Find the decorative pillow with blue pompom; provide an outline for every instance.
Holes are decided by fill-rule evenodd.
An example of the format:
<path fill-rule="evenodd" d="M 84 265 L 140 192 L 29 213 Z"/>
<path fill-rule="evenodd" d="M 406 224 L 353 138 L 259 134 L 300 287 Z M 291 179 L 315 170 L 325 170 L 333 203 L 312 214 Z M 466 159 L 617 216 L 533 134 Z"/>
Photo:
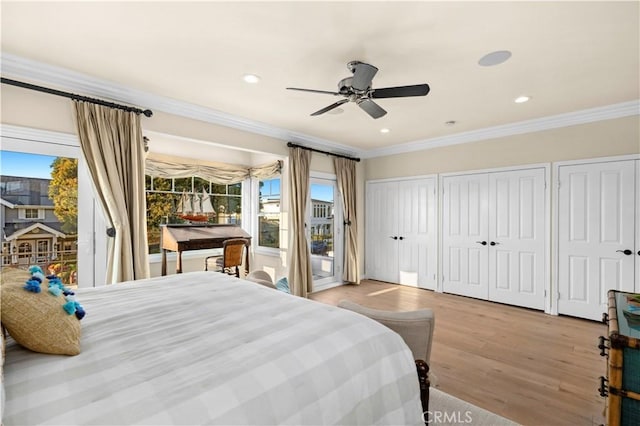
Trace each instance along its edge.
<path fill-rule="evenodd" d="M 56 276 L 45 276 L 39 267 L 34 266 L 28 271 L 18 271 L 12 268 L 3 268 L 2 274 L 1 299 L 1 322 L 11 336 L 21 345 L 36 352 L 53 354 L 76 355 L 80 353 L 80 338 L 81 332 L 80 321 L 85 315 L 84 308 L 76 300 L 72 290 L 65 287 Z"/>

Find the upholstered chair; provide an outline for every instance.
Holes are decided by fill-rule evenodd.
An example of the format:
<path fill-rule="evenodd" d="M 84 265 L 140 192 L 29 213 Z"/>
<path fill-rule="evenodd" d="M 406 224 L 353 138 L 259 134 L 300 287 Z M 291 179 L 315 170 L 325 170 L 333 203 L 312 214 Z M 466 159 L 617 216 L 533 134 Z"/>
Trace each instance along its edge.
<path fill-rule="evenodd" d="M 274 285 L 270 275 L 266 272 L 262 270 L 256 270 L 249 273 L 245 278 L 245 279 L 265 286 L 276 290 L 276 286 Z"/>
<path fill-rule="evenodd" d="M 350 310 L 370 318 L 379 322 L 399 334 L 403 339 L 412 352 L 415 360 L 423 360 L 430 366 L 430 359 L 435 321 L 434 314 L 431 309 L 422 309 L 410 311 L 401 311 L 395 312 L 368 308 L 348 300 L 343 300 L 338 303 L 338 307 Z M 436 386 L 436 379 L 432 371 L 429 371 L 429 379 L 432 386 Z"/>

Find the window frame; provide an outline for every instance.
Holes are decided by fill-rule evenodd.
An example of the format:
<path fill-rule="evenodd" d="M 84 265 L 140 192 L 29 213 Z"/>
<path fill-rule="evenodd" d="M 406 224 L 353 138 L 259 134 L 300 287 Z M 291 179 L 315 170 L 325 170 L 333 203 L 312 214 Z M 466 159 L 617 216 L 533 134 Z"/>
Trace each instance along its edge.
<path fill-rule="evenodd" d="M 283 176 L 281 173 L 280 175 L 265 179 L 251 178 L 251 185 L 252 189 L 251 194 L 252 230 L 251 234 L 252 236 L 254 252 L 259 254 L 271 256 L 280 256 L 282 248 L 282 212 L 283 190 Z M 280 200 L 278 209 L 279 221 L 278 231 L 279 235 L 279 247 L 277 248 L 259 245 L 259 222 L 260 216 L 265 215 L 260 210 L 259 206 L 260 202 L 260 181 L 278 179 L 280 182 Z"/>
<path fill-rule="evenodd" d="M 233 184 L 215 184 L 209 181 L 209 186 L 208 193 L 210 197 L 226 197 L 237 198 L 241 207 L 241 211 L 239 218 L 241 227 L 246 223 L 250 223 L 245 213 L 246 209 L 245 196 L 246 198 L 246 186 L 244 182 Z M 182 191 L 176 188 L 175 183 L 176 179 L 190 179 L 188 178 L 164 178 L 156 177 L 145 174 L 145 179 L 150 176 L 151 180 L 148 190 L 145 182 L 145 199 L 148 192 L 152 192 L 164 194 L 174 194 L 181 195 Z M 211 255 L 216 255 L 221 253 L 221 249 L 209 249 L 193 251 L 187 251 L 182 253 L 182 258 L 185 259 L 205 257 Z M 171 190 L 154 190 L 154 179 L 157 178 L 171 180 Z M 159 253 L 149 253 L 149 264 L 154 264 L 161 263 L 162 259 L 162 248 Z M 196 176 L 191 176 L 191 190 L 186 192 L 188 194 L 195 194 L 200 192 L 195 186 L 195 182 Z M 226 190 L 226 194 L 214 193 L 213 185 L 225 186 Z M 240 195 L 230 194 L 229 187 L 233 185 L 240 185 Z M 177 252 L 166 252 L 168 262 L 173 262 L 177 257 Z M 216 218 L 219 213 L 214 207 L 216 211 Z M 150 246 L 147 240 L 147 248 Z"/>

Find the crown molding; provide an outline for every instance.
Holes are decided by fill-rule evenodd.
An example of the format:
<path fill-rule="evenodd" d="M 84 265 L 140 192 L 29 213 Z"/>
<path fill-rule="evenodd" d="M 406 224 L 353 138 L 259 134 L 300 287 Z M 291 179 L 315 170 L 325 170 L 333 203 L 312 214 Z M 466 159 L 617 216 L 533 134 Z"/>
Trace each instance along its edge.
<path fill-rule="evenodd" d="M 84 95 L 142 107 L 192 119 L 233 128 L 278 139 L 288 142 L 302 143 L 318 149 L 329 149 L 339 153 L 351 156 L 358 156 L 360 151 L 352 147 L 309 135 L 280 128 L 264 123 L 186 102 L 154 94 L 64 68 L 2 52 L 1 57 L 2 75 L 7 78 L 27 80 L 36 84 L 45 84 L 56 88 Z"/>
<path fill-rule="evenodd" d="M 78 137 L 74 134 L 53 131 L 26 127 L 0 123 L 0 137 L 14 139 L 24 141 L 28 141 L 43 142 L 74 147 L 80 147 Z"/>
<path fill-rule="evenodd" d="M 502 125 L 434 138 L 414 141 L 398 145 L 367 151 L 313 136 L 284 129 L 216 110 L 131 88 L 106 80 L 93 77 L 82 73 L 2 52 L 0 59 L 3 77 L 27 80 L 80 94 L 152 109 L 175 115 L 258 134 L 289 142 L 302 143 L 310 147 L 365 159 L 431 149 L 439 147 L 476 142 L 491 139 L 564 127 L 636 115 L 640 115 L 640 99 L 627 102 Z"/>
<path fill-rule="evenodd" d="M 455 134 L 446 136 L 415 141 L 399 145 L 367 151 L 361 154 L 361 158 L 372 158 L 431 149 L 439 147 L 475 142 L 492 139 L 559 128 L 636 115 L 640 115 L 640 99 L 606 106 L 582 110 L 502 125 Z"/>

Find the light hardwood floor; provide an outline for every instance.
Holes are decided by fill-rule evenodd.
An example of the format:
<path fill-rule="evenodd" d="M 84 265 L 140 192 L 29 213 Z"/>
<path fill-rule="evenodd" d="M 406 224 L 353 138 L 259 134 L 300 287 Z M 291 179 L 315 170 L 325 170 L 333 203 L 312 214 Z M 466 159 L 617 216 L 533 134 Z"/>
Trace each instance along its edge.
<path fill-rule="evenodd" d="M 606 334 L 606 326 L 596 322 L 561 316 L 553 316 L 537 311 L 376 281 L 364 280 L 361 285 L 342 286 L 312 294 L 311 299 L 334 305 L 344 298 L 369 307 L 388 310 L 411 310 L 419 308 L 433 308 L 436 321 L 430 367 L 438 377 L 438 389 L 525 425 L 597 425 L 603 423 L 604 400 L 598 395 L 599 377 L 606 373 L 606 360 L 600 356 L 597 347 L 598 336 Z"/>

